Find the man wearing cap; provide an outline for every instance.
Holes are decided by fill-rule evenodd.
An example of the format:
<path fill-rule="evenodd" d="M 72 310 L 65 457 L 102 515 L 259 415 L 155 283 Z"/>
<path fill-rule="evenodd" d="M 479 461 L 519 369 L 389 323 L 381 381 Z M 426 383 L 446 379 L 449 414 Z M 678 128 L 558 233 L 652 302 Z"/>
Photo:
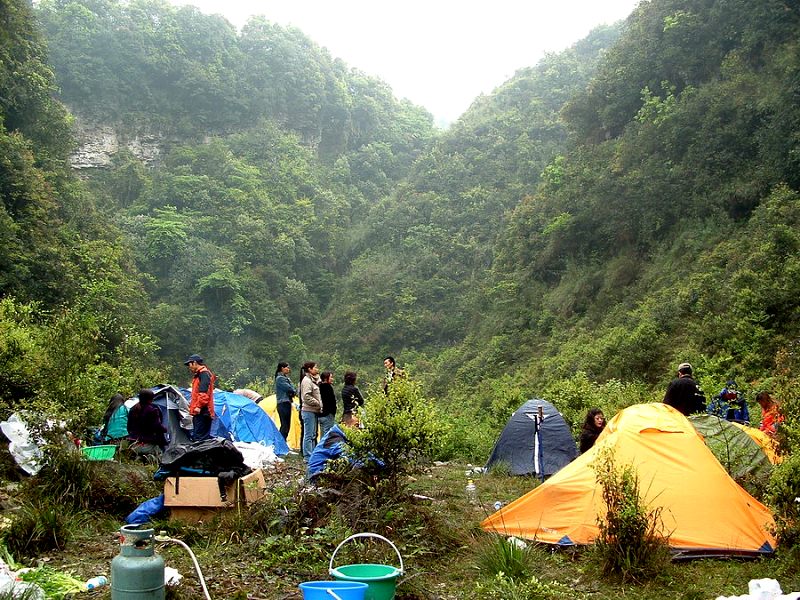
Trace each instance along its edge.
<path fill-rule="evenodd" d="M 191 398 L 189 410 L 193 420 L 192 440 L 196 442 L 210 438 L 212 421 L 215 417 L 213 396 L 215 380 L 215 376 L 204 363 L 204 359 L 199 355 L 193 354 L 184 361 L 193 375 Z"/>
<path fill-rule="evenodd" d="M 705 397 L 703 392 L 692 377 L 693 370 L 691 364 L 687 363 L 681 363 L 678 367 L 677 374 L 677 378 L 672 380 L 667 388 L 663 402 L 671 406 L 687 416 L 694 413 L 705 412 Z"/>

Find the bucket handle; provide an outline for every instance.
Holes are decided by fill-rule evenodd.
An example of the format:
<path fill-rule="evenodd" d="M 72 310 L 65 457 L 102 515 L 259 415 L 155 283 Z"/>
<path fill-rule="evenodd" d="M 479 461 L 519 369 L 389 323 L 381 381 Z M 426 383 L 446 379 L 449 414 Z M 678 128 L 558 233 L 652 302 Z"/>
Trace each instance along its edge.
<path fill-rule="evenodd" d="M 326 590 L 327 594 L 328 594 L 334 598 L 334 600 L 342 600 L 341 597 L 336 594 L 331 588 L 327 588 Z"/>
<path fill-rule="evenodd" d="M 388 539 L 378 534 L 365 532 L 351 535 L 339 544 L 331 557 L 329 565 L 329 573 L 332 574 L 334 569 L 333 566 L 336 554 L 345 543 L 356 538 L 369 537 L 375 537 L 389 544 L 396 553 L 400 563 L 400 574 L 404 574 L 404 567 L 402 557 L 396 546 Z"/>

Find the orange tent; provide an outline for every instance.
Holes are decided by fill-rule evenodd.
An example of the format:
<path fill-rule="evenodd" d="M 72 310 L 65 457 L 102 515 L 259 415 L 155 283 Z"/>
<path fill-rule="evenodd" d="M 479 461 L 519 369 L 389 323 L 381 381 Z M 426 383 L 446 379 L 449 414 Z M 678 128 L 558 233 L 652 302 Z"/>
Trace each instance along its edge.
<path fill-rule="evenodd" d="M 291 414 L 291 420 L 289 433 L 286 441 L 289 447 L 295 450 L 299 450 L 301 446 L 301 429 L 299 416 L 299 412 L 292 407 Z M 280 420 L 277 412 L 276 397 L 274 393 L 272 395 L 264 397 L 258 405 L 268 414 L 277 427 L 280 427 Z"/>
<path fill-rule="evenodd" d="M 774 551 L 776 542 L 770 531 L 773 521 L 770 511 L 735 483 L 728 475 L 691 424 L 680 412 L 662 403 L 636 405 L 623 410 L 611 420 L 593 447 L 539 486 L 483 521 L 482 526 L 485 530 L 542 542 L 562 545 L 589 544 L 598 536 L 597 518 L 606 511 L 592 464 L 599 452 L 610 448 L 617 466 L 632 465 L 638 474 L 640 490 L 647 508 L 662 507 L 663 531 L 669 535 L 669 544 L 674 551 L 686 555 L 768 554 Z"/>
<path fill-rule="evenodd" d="M 777 445 L 774 439 L 764 432 L 756 428 L 733 422 L 733 424 L 741 429 L 758 444 L 769 460 L 773 465 L 782 462 L 782 458 L 777 451 Z"/>

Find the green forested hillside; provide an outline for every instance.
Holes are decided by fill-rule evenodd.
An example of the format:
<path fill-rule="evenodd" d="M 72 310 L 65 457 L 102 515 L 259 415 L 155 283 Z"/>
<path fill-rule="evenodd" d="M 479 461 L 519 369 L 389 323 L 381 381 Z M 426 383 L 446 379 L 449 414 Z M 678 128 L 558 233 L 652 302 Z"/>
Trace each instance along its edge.
<path fill-rule="evenodd" d="M 561 114 L 572 135 L 572 145 L 545 168 L 539 188 L 518 204 L 495 248 L 496 258 L 467 337 L 440 367 L 462 385 L 461 396 L 472 396 L 477 388 L 479 403 L 490 411 L 497 409 L 498 389 L 485 381 L 510 381 L 524 390 L 535 389 L 581 406 L 594 403 L 614 407 L 644 398 L 658 399 L 677 362 L 688 359 L 697 366 L 707 390 L 718 389 L 727 378 L 734 378 L 748 390 L 778 386 L 787 400 L 794 397 L 794 349 L 798 335 L 798 169 L 798 8 L 788 3 L 644 2 L 629 18 L 619 42 L 607 52 L 590 84 L 568 101 Z M 616 379 L 643 384 L 642 391 L 632 396 L 586 385 Z"/>
<path fill-rule="evenodd" d="M 557 114 L 564 102 L 587 83 L 601 54 L 619 34 L 615 28 L 601 28 L 567 51 L 545 58 L 538 66 L 523 70 L 489 97 L 480 97 L 462 118 L 420 157 L 396 193 L 371 209 L 358 233 L 362 250 L 344 279 L 344 288 L 358 293 L 335 296 L 324 322 L 329 339 L 358 361 L 366 361 L 377 351 L 430 357 L 462 340 L 470 328 L 476 301 L 485 294 L 486 275 L 494 260 L 496 240 L 505 235 L 508 214 L 525 196 L 534 192 L 542 169 L 565 148 L 567 133 Z"/>
<path fill-rule="evenodd" d="M 278 360 L 287 358 L 296 364 L 309 358 L 304 338 L 311 334 L 347 268 L 354 241 L 349 231 L 368 209 L 391 191 L 434 135 L 431 116 L 425 110 L 397 100 L 385 84 L 358 72 L 331 57 L 300 32 L 253 18 L 239 34 L 223 19 L 153 1 L 109 2 L 43 2 L 38 6 L 64 102 L 83 118 L 133 135 L 155 131 L 162 141 L 163 160 L 149 168 L 125 151 L 118 154 L 111 168 L 90 175 L 90 184 L 110 219 L 124 232 L 139 269 L 145 274 L 152 315 L 150 332 L 159 342 L 161 358 L 174 364 L 190 348 L 204 351 L 227 383 L 241 385 L 255 377 L 264 377 Z"/>

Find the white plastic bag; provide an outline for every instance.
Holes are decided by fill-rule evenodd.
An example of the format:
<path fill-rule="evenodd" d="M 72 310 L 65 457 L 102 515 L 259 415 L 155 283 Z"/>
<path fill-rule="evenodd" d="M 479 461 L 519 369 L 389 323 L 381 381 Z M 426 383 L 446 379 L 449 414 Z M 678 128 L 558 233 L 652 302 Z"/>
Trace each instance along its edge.
<path fill-rule="evenodd" d="M 27 426 L 17 413 L 13 413 L 7 421 L 0 422 L 0 429 L 6 437 L 10 440 L 9 447 L 9 451 L 17 463 L 24 471 L 30 475 L 36 475 L 41 467 L 42 457 L 42 453 L 39 447 L 31 436 Z"/>

